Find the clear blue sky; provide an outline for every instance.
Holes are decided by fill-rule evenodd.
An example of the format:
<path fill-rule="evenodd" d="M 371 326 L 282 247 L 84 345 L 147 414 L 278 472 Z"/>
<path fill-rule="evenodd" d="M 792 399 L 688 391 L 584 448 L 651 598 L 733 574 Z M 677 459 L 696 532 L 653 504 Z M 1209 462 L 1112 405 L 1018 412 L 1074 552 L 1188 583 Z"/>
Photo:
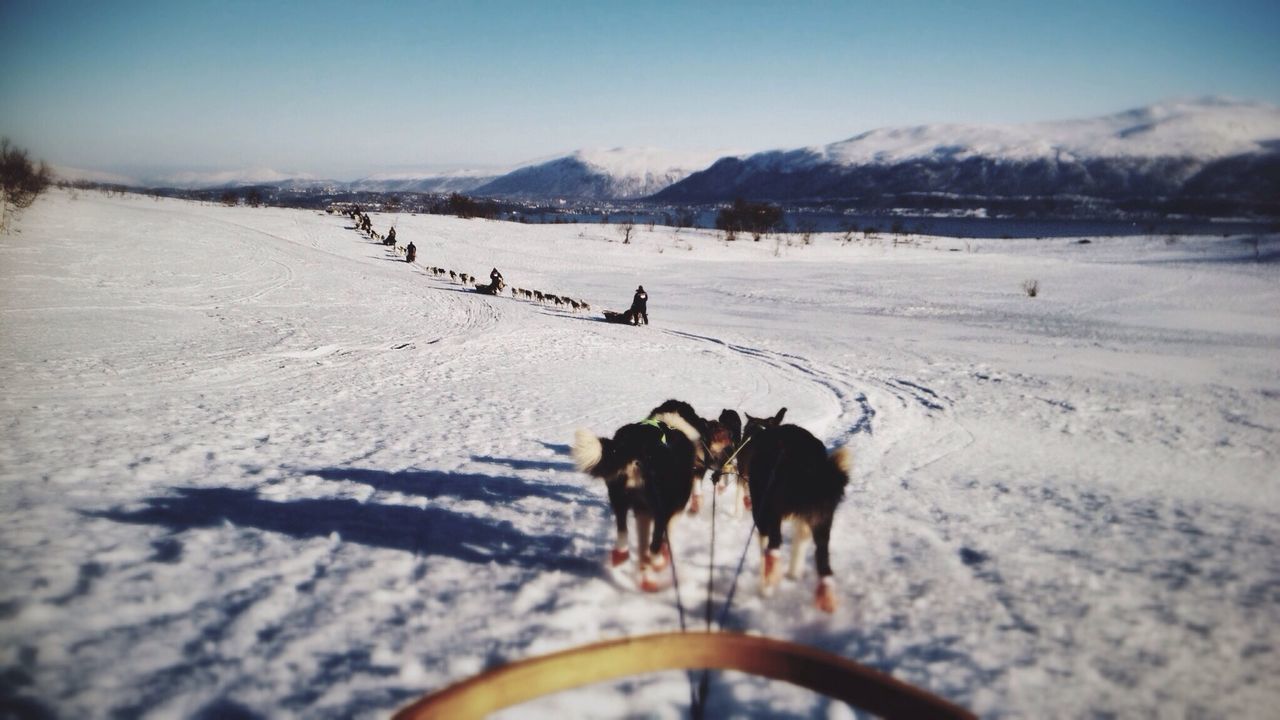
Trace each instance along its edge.
<path fill-rule="evenodd" d="M 941 122 L 1009 123 L 1100 115 L 1175 97 L 1215 94 L 1280 104 L 1280 3 L 1274 0 L 1198 2 L 773 2 L 537 2 L 321 2 L 0 0 L 0 133 L 55 164 L 98 169 L 144 166 L 221 168 L 264 167 L 341 178 L 405 166 L 510 164 L 587 147 L 646 146 L 679 149 L 730 148 L 747 151 L 830 143 L 879 126 Z"/>

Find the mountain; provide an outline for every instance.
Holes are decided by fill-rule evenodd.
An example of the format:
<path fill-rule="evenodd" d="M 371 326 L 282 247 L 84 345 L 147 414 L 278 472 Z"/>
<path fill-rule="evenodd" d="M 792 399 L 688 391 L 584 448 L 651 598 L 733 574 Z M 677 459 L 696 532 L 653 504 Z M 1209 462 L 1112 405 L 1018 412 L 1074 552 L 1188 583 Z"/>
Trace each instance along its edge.
<path fill-rule="evenodd" d="M 454 192 L 467 193 L 499 177 L 501 173 L 490 170 L 452 170 L 454 171 L 384 173 L 376 174 L 353 181 L 347 186 L 354 191 L 383 192 L 416 192 L 441 194 Z"/>
<path fill-rule="evenodd" d="M 654 195 L 656 200 L 678 202 L 721 202 L 737 198 L 790 202 L 843 202 L 868 206 L 927 205 L 959 206 L 987 199 L 1024 201 L 1049 197 L 1075 198 L 1087 204 L 1140 205 L 1174 201 L 1186 204 L 1231 202 L 1247 207 L 1276 206 L 1280 195 L 1280 109 L 1264 104 L 1209 98 L 1163 103 L 1099 118 L 1009 126 L 935 125 L 874 130 L 830 145 L 725 158 Z"/>
<path fill-rule="evenodd" d="M 475 189 L 474 194 L 495 197 L 530 199 L 581 199 L 602 200 L 635 199 L 652 195 L 709 165 L 721 153 L 707 152 L 680 153 L 650 148 L 614 148 L 603 150 L 580 150 L 570 155 L 515 170 Z"/>
<path fill-rule="evenodd" d="M 66 166 L 54 165 L 51 168 L 56 178 L 61 181 L 76 183 L 82 182 L 108 185 L 135 186 L 139 184 L 135 178 L 121 174 L 98 170 L 93 170 Z"/>
<path fill-rule="evenodd" d="M 303 173 L 286 173 L 267 168 L 247 168 L 232 170 L 200 171 L 186 171 L 158 174 L 141 178 L 142 184 L 152 187 L 162 187 L 186 189 L 205 189 L 262 186 L 291 191 L 329 190 L 343 186 L 340 182 L 316 177 Z"/>

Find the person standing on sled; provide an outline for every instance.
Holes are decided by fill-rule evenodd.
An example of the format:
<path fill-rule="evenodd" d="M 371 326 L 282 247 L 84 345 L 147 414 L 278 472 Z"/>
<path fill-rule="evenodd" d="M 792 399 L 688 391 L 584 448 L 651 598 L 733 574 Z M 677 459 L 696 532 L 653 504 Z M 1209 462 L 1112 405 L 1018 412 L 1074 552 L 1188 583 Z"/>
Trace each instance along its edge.
<path fill-rule="evenodd" d="M 410 241 L 407 246 L 406 251 L 406 262 L 411 263 L 415 262 L 416 258 L 416 247 L 412 241 Z"/>
<path fill-rule="evenodd" d="M 394 246 L 396 241 L 395 237 L 396 233 L 394 226 L 390 228 L 384 241 L 384 245 Z"/>
<path fill-rule="evenodd" d="M 495 267 L 491 271 L 490 277 L 493 284 L 495 287 L 500 283 L 505 281 L 501 273 Z"/>
<path fill-rule="evenodd" d="M 647 313 L 647 294 L 641 284 L 637 289 L 633 297 L 633 301 L 628 313 L 631 317 L 632 324 L 637 325 L 643 324 L 645 325 L 649 324 Z"/>

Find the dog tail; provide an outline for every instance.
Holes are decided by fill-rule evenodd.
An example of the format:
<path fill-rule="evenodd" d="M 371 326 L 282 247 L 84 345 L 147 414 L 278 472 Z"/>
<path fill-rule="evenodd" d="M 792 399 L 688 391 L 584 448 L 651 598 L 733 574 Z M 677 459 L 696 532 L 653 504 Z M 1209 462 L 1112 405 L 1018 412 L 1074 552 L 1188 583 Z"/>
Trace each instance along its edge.
<path fill-rule="evenodd" d="M 574 443 L 572 449 L 572 456 L 578 469 L 583 472 L 590 473 L 599 465 L 603 457 L 604 449 L 602 440 L 589 431 L 580 427 L 575 433 Z"/>
<path fill-rule="evenodd" d="M 697 446 L 701 439 L 701 435 L 698 430 L 694 427 L 680 415 L 674 412 L 663 412 L 654 416 L 655 419 L 680 432 L 688 438 L 693 443 Z"/>
<path fill-rule="evenodd" d="M 853 468 L 853 455 L 852 451 L 849 447 L 845 446 L 833 451 L 830 455 L 830 461 L 834 466 L 846 479 L 851 475 Z"/>

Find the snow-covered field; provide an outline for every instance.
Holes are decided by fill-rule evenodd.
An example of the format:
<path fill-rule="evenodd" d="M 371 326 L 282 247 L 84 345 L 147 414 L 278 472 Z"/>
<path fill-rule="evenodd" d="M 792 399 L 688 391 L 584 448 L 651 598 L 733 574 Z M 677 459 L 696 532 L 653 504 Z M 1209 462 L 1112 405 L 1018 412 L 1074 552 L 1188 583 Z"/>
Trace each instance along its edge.
<path fill-rule="evenodd" d="M 830 617 L 812 607 L 813 571 L 766 600 L 755 593 L 759 559 L 752 549 L 726 626 L 833 650 L 994 717 L 1273 717 L 1280 697 L 1280 239 L 1264 237 L 1259 247 L 1224 238 L 980 241 L 916 238 L 909 244 L 819 236 L 811 247 L 717 240 L 711 233 L 641 229 L 630 246 L 605 225 L 522 225 L 440 217 L 373 216 L 419 246 L 419 264 L 411 267 L 349 229 L 347 219 L 308 211 L 201 206 L 180 201 L 50 192 L 0 237 L 0 709 L 17 717 L 381 717 L 421 694 L 500 663 L 608 638 L 679 628 L 674 593 L 640 594 L 603 568 L 613 535 L 602 485 L 574 471 L 566 452 L 576 426 L 607 434 L 669 397 L 687 400 L 707 417 L 728 406 L 763 416 L 779 409 L 832 446 L 850 444 L 857 466 L 833 534 L 841 606 Z M 510 711 L 509 717 L 682 716 L 689 702 L 685 675 L 668 673 L 562 693 Z M 496 265 L 512 284 L 624 310 L 637 283 L 649 290 L 652 327 L 634 329 L 507 297 L 483 297 L 423 273 L 432 264 L 484 277 Z M 849 716 L 848 709 L 786 685 L 725 673 L 712 682 L 711 716 Z M 679 520 L 673 535 L 684 603 L 696 627 L 707 582 L 710 520 L 708 512 Z M 716 602 L 724 600 L 751 524 L 720 509 L 714 565 Z M 1021 290 L 1026 279 L 1040 281 L 1036 299 Z"/>

